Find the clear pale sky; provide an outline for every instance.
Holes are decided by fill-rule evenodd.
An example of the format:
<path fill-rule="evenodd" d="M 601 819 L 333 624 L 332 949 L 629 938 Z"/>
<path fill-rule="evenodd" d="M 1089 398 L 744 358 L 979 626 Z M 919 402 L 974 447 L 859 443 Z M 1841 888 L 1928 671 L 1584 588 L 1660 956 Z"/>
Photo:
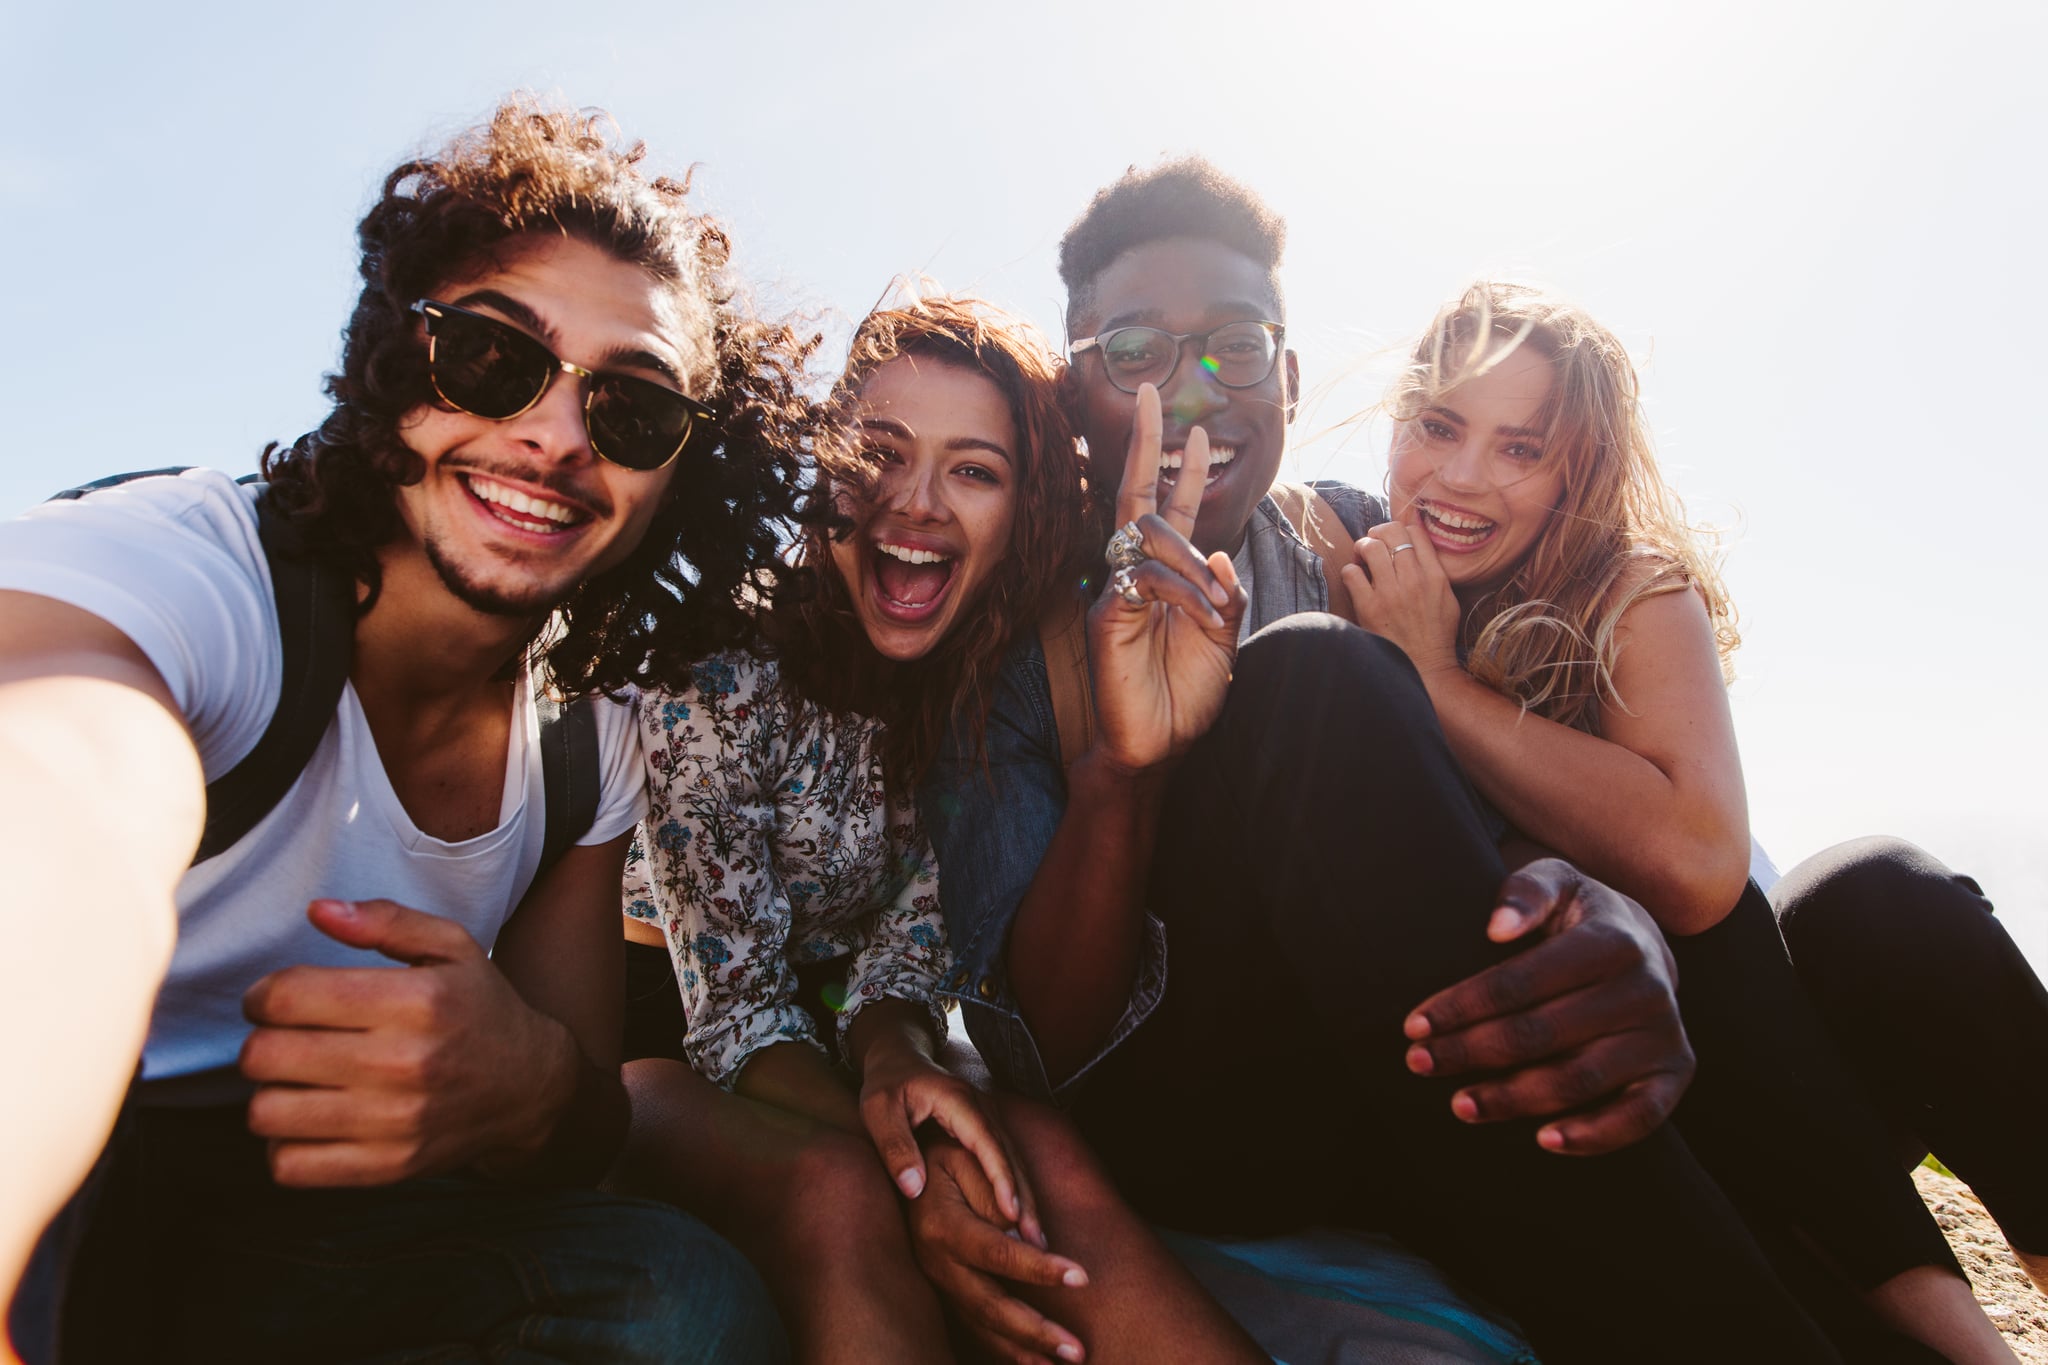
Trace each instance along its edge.
<path fill-rule="evenodd" d="M 0 515 L 103 472 L 191 462 L 250 469 L 262 444 L 312 426 L 353 294 L 353 225 L 391 165 L 524 86 L 607 108 L 731 223 L 743 265 L 771 299 L 819 311 L 835 339 L 903 271 L 981 292 L 1058 330 L 1055 242 L 1091 193 L 1131 164 L 1198 150 L 1250 183 L 1290 220 L 1289 329 L 1314 401 L 1297 428 L 1297 472 L 1379 486 L 1384 436 L 1341 420 L 1372 402 L 1390 350 L 1465 280 L 1484 273 L 1540 280 L 1573 294 L 1624 336 L 1642 366 L 1662 457 L 1697 518 L 1730 528 L 1728 570 L 1746 635 L 1734 695 L 1756 831 L 1782 866 L 1857 833 L 1903 833 L 1979 877 L 2038 966 L 2048 967 L 2048 802 L 2039 516 L 2048 504 L 2040 294 L 2048 9 L 2038 5 L 1518 3 L 824 4 L 37 5 L 0 0 L 0 242 L 14 267 L 0 295 L 0 381 L 9 449 L 0 461 Z"/>

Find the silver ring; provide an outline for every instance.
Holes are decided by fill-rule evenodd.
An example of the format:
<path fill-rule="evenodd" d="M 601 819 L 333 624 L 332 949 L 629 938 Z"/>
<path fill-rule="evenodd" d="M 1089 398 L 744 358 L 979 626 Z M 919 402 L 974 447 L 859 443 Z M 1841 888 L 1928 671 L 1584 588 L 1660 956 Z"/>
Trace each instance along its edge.
<path fill-rule="evenodd" d="M 1108 541 L 1105 553 L 1107 563 L 1114 569 L 1133 569 L 1149 557 L 1145 551 L 1142 532 L 1135 518 L 1117 530 Z"/>
<path fill-rule="evenodd" d="M 1117 594 L 1128 604 L 1141 607 L 1146 605 L 1146 599 L 1139 593 L 1134 580 L 1132 566 L 1123 566 L 1116 569 L 1108 581 L 1108 588 Z"/>
<path fill-rule="evenodd" d="M 1398 553 L 1404 550 L 1412 550 L 1414 547 L 1412 542 L 1408 542 L 1395 545 L 1391 547 L 1390 556 Z"/>

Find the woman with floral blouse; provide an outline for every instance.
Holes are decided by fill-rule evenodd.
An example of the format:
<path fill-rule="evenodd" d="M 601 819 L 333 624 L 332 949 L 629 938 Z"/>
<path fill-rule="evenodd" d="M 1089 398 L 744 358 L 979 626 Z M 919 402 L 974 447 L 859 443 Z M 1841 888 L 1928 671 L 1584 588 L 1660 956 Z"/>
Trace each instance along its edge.
<path fill-rule="evenodd" d="M 861 324 L 835 397 L 844 435 L 820 444 L 821 495 L 800 547 L 801 590 L 780 598 L 763 622 L 770 656 L 719 654 L 640 702 L 652 802 L 627 879 L 627 913 L 659 929 L 671 959 L 635 969 L 682 1002 L 681 1060 L 644 1055 L 626 1067 L 635 1123 L 613 1183 L 675 1200 L 705 1216 L 751 1255 L 776 1295 L 800 1360 L 951 1360 L 934 1280 L 948 1291 L 966 1328 L 1008 1358 L 1080 1359 L 1108 1343 L 1179 1361 L 1264 1359 L 1108 1189 L 1060 1120 L 996 1103 L 936 1061 L 947 1019 L 935 996 L 949 966 L 935 865 L 913 801 L 916 783 L 957 717 L 974 717 L 1008 645 L 1081 577 L 1087 511 L 1076 446 L 1057 399 L 1057 360 L 1025 327 L 976 302 L 937 298 L 875 312 Z M 1014 1281 L 1081 1290 L 1091 1279 L 1079 1260 L 1050 1252 L 1047 1232 L 1108 1282 L 1059 1310 L 1089 1341 L 1040 1315 L 983 1273 L 993 1261 Z M 958 1140 L 926 1162 L 912 1130 L 929 1120 Z M 1027 1176 L 1035 1170 L 1060 1185 L 1042 1228 Z M 949 1213 L 960 1238 L 954 1262 L 936 1254 Z M 914 1261 L 904 1218 L 921 1219 L 924 1264 Z M 975 1178 L 954 1181 L 945 1162 L 972 1160 Z M 1019 1355 L 1018 1339 L 1031 1339 L 1044 1357 Z"/>

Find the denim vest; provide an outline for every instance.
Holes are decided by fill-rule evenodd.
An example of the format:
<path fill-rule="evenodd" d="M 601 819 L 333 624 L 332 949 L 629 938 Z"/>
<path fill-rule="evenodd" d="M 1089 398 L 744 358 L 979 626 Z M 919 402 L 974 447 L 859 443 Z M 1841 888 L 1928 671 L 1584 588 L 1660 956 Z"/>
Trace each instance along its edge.
<path fill-rule="evenodd" d="M 1066 787 L 1045 658 L 1035 630 L 1013 644 L 996 681 L 979 757 L 958 736 L 943 750 L 919 793 L 920 809 L 940 867 L 941 899 L 955 958 L 954 970 L 941 983 L 941 995 L 957 1001 L 970 1036 L 1000 1084 L 1036 1099 L 1062 1095 L 1138 1026 L 1158 1003 L 1166 984 L 1166 942 L 1163 925 L 1148 913 L 1133 996 L 1103 1044 L 1074 1074 L 1054 1085 L 1010 991 L 1003 960 L 1009 926 L 1065 813 Z M 1250 590 L 1244 635 L 1291 614 L 1328 610 L 1328 590 L 1321 559 L 1293 529 L 1269 495 L 1257 505 L 1233 563 Z M 1321 481 L 1314 485 L 1354 537 L 1388 518 L 1381 499 L 1346 485 Z"/>

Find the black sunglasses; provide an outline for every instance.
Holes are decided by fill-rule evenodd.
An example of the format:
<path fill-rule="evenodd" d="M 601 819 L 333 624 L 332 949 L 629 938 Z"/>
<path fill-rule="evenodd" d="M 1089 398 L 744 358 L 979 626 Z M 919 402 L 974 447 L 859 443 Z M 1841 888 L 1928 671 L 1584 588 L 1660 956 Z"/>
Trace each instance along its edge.
<path fill-rule="evenodd" d="M 713 412 L 698 401 L 652 381 L 628 375 L 592 371 L 560 359 L 537 339 L 496 318 L 423 298 L 411 307 L 422 318 L 428 338 L 428 374 L 435 393 L 453 408 L 491 420 L 508 420 L 528 410 L 542 398 L 559 372 L 584 381 L 583 412 L 591 447 L 600 457 L 627 469 L 645 472 L 662 469 L 680 454 L 697 422 L 711 423 Z"/>

